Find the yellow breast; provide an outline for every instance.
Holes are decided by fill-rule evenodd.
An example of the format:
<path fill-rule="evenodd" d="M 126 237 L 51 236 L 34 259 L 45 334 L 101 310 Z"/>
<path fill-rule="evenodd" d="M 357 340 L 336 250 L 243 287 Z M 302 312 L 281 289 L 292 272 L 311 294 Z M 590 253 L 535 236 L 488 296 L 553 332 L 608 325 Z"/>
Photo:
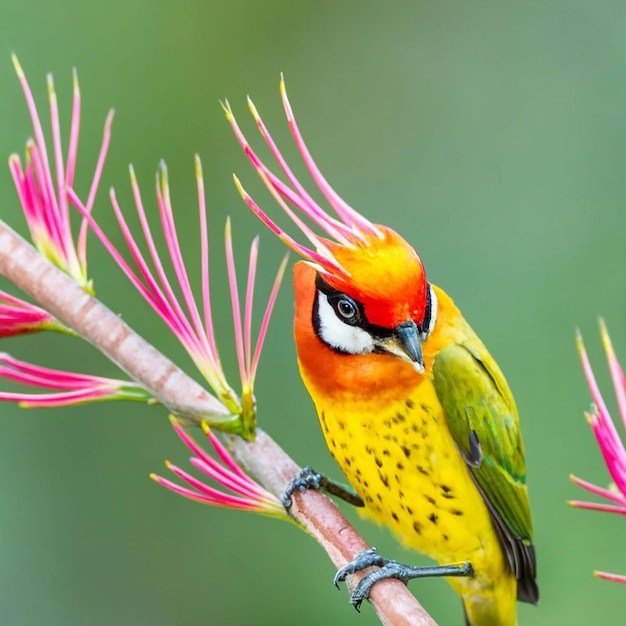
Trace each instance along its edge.
<path fill-rule="evenodd" d="M 484 551 L 495 547 L 499 552 L 499 545 L 485 505 L 449 432 L 432 384 L 423 378 L 419 384 L 407 389 L 392 400 L 387 397 L 381 403 L 374 397 L 361 402 L 351 394 L 332 398 L 312 393 L 328 447 L 348 479 L 365 503 L 367 512 L 375 521 L 389 526 L 406 545 L 425 553 L 442 563 L 457 561 L 474 560 Z"/>

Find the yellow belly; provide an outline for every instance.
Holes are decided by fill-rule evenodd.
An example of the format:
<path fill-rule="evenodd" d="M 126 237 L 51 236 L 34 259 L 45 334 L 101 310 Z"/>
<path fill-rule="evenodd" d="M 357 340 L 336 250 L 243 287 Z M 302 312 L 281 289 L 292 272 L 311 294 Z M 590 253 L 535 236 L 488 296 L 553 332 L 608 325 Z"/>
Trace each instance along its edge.
<path fill-rule="evenodd" d="M 502 620 L 484 623 L 515 624 L 516 583 L 500 544 L 485 504 L 449 431 L 433 386 L 426 378 L 422 383 L 404 398 L 391 401 L 387 397 L 384 404 L 359 399 L 351 394 L 335 396 L 330 400 L 317 396 L 316 401 L 317 412 L 329 449 L 353 487 L 364 501 L 367 514 L 374 520 L 389 527 L 404 544 L 425 554 L 442 564 L 470 561 L 476 574 L 474 578 L 455 578 L 448 581 L 464 598 L 469 611 L 474 597 L 486 610 L 492 599 L 496 611 L 503 614 Z"/>

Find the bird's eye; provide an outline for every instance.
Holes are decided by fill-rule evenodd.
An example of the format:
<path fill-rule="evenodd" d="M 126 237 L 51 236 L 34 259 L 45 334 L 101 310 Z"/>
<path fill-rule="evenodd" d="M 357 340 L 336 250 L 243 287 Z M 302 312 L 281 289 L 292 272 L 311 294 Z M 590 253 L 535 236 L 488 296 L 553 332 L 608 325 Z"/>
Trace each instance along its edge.
<path fill-rule="evenodd" d="M 331 299 L 331 303 L 338 317 L 347 323 L 353 325 L 359 322 L 360 316 L 359 308 L 355 301 L 344 295 Z"/>
<path fill-rule="evenodd" d="M 351 319 L 355 317 L 357 312 L 355 305 L 350 301 L 346 299 L 341 299 L 338 304 L 338 310 L 341 315 L 346 319 Z"/>

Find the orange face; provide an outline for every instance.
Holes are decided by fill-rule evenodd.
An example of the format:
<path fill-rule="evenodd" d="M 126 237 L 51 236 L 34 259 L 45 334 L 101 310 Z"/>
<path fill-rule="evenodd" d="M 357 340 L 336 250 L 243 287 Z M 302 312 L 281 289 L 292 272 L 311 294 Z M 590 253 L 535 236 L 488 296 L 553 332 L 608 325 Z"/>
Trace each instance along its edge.
<path fill-rule="evenodd" d="M 425 273 L 421 260 L 413 248 L 393 230 L 384 226 L 376 225 L 382 236 L 367 235 L 367 244 L 355 239 L 355 248 L 349 247 L 328 241 L 324 242 L 340 266 L 347 272 L 348 276 L 333 274 L 325 274 L 324 279 L 330 286 L 350 296 L 363 305 L 365 314 L 370 324 L 386 328 L 393 328 L 409 320 L 413 320 L 418 326 L 422 324 L 427 304 L 427 293 L 428 287 Z"/>

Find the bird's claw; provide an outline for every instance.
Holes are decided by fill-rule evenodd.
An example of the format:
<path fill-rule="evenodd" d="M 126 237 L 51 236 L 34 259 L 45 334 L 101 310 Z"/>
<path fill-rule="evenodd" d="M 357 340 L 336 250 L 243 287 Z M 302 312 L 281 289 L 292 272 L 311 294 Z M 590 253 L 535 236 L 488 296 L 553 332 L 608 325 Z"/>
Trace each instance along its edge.
<path fill-rule="evenodd" d="M 345 581 L 348 576 L 353 574 L 366 568 L 375 566 L 380 568 L 378 572 L 382 571 L 389 560 L 379 555 L 374 547 L 359 552 L 355 558 L 337 571 L 332 582 L 339 590 L 339 582 Z M 377 572 L 373 572 L 365 576 L 359 581 L 350 595 L 350 602 L 355 609 L 360 612 L 360 607 L 363 601 L 368 599 L 371 588 L 378 579 L 370 581 L 370 577 Z"/>
<path fill-rule="evenodd" d="M 377 554 L 376 548 L 372 548 L 359 552 L 355 559 L 337 571 L 333 580 L 335 586 L 339 587 L 338 583 L 345 580 L 348 576 L 369 567 L 375 566 L 379 568 L 365 575 L 356 585 L 350 596 L 350 602 L 358 612 L 362 602 L 368 599 L 373 585 L 380 580 L 395 578 L 406 584 L 410 579 L 439 576 L 474 576 L 474 570 L 470 562 L 452 565 L 424 566 L 415 566 L 405 565 L 393 560 L 387 559 Z"/>
<path fill-rule="evenodd" d="M 362 551 L 351 561 L 337 571 L 332 582 L 339 590 L 339 582 L 345 581 L 348 576 L 371 566 L 378 566 L 380 567 L 385 564 L 380 562 L 387 560 L 377 554 L 376 547 L 372 547 Z"/>
<path fill-rule="evenodd" d="M 320 490 L 323 478 L 322 474 L 316 473 L 310 466 L 306 466 L 299 471 L 295 478 L 290 481 L 280 501 L 288 512 L 293 504 L 292 496 L 294 492 L 302 493 L 309 489 L 313 489 Z"/>

